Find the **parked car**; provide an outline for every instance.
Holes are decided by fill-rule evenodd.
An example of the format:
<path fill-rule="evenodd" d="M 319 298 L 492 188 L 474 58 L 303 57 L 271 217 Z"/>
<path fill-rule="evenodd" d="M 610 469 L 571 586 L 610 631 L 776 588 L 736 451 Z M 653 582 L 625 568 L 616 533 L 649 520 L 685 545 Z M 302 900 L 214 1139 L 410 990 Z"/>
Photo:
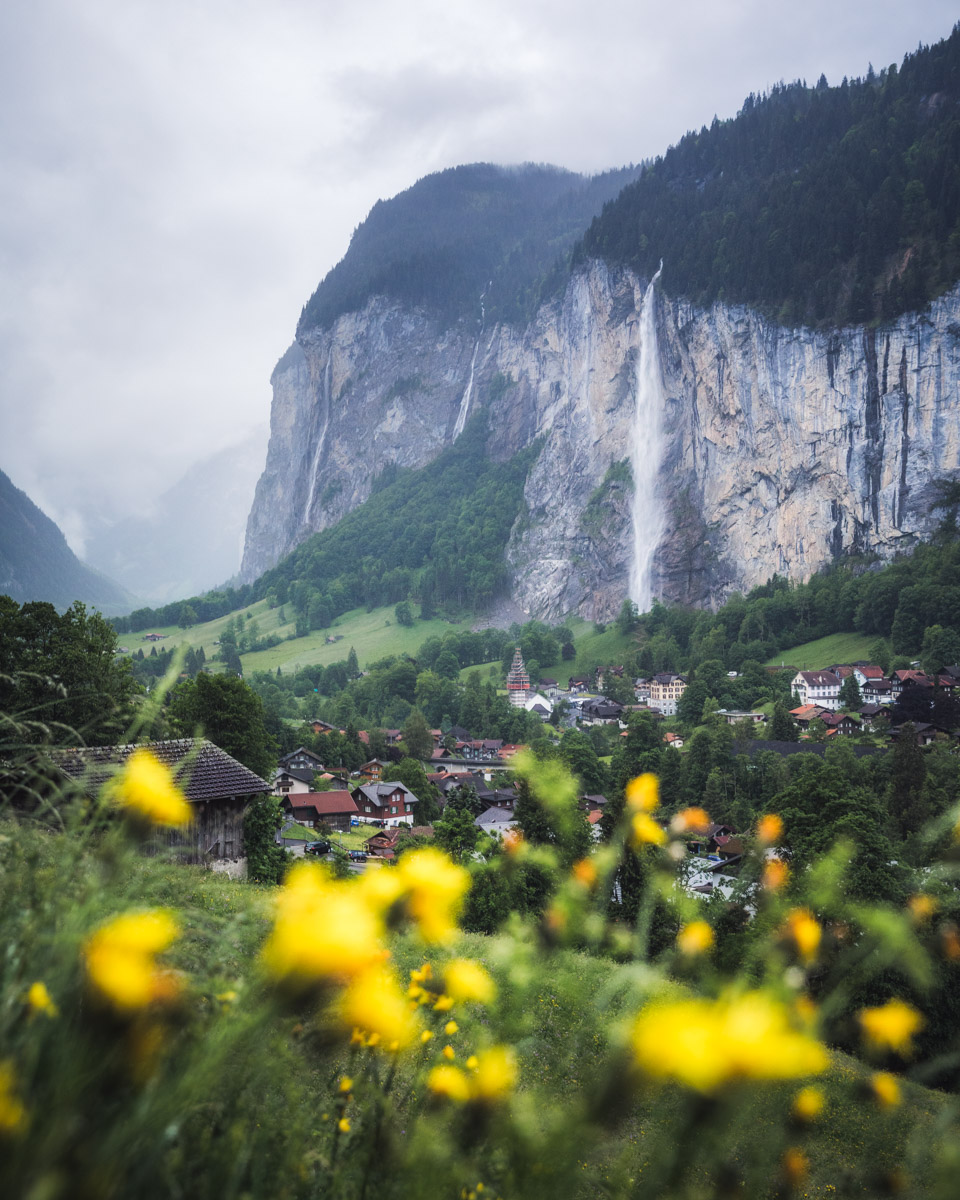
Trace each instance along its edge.
<path fill-rule="evenodd" d="M 319 840 L 306 845 L 304 849 L 305 853 L 323 856 L 329 853 L 333 847 L 329 840 Z"/>
<path fill-rule="evenodd" d="M 366 862 L 368 856 L 363 851 L 355 850 L 349 850 L 349 859 L 354 862 Z"/>

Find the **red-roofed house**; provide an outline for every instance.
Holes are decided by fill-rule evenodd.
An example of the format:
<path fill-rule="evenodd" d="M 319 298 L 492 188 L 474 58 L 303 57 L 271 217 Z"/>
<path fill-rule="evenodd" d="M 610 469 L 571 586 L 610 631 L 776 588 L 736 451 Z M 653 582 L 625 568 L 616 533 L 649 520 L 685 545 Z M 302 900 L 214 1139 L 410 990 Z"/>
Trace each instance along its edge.
<path fill-rule="evenodd" d="M 297 822 L 316 828 L 322 824 L 336 830 L 347 831 L 350 827 L 351 819 L 358 816 L 357 805 L 349 791 L 328 791 L 284 796 L 282 806 L 285 813 L 289 813 Z"/>

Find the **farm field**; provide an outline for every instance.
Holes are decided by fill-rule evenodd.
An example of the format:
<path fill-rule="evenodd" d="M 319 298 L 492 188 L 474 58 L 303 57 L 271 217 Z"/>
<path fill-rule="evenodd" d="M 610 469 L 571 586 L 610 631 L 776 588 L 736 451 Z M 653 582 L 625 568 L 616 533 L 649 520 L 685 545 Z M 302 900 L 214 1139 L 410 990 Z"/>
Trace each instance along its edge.
<path fill-rule="evenodd" d="M 872 636 L 850 632 L 834 634 L 798 645 L 789 649 L 782 650 L 766 662 L 767 667 L 793 666 L 798 670 L 822 670 L 832 665 L 870 659 L 870 649 L 878 639 Z"/>

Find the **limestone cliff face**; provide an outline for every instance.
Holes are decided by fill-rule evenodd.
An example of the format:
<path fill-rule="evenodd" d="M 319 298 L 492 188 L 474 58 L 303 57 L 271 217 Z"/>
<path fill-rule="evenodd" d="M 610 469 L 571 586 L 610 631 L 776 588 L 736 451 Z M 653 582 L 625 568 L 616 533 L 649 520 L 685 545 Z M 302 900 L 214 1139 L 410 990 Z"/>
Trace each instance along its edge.
<path fill-rule="evenodd" d="M 635 419 L 639 317 L 646 281 L 593 262 L 524 329 L 484 325 L 479 301 L 476 321 L 444 329 L 430 318 L 379 298 L 290 350 L 275 370 L 272 430 L 267 464 L 248 525 L 243 575 L 250 580 L 313 531 L 330 525 L 368 496 L 374 479 L 388 463 L 423 467 L 453 438 L 481 406 L 490 414 L 490 453 L 501 459 L 540 438 L 541 449 L 524 489 L 526 504 L 507 548 L 516 601 L 532 614 L 550 619 L 574 610 L 591 619 L 612 617 L 626 594 L 632 549 L 630 460 Z M 709 605 L 776 572 L 803 579 L 832 557 L 851 550 L 874 550 L 885 557 L 930 530 L 930 481 L 960 470 L 960 288 L 921 313 L 876 330 L 853 328 L 826 333 L 782 328 L 745 309 L 716 305 L 706 312 L 657 292 L 657 331 L 663 386 L 663 437 L 641 454 L 637 469 L 655 472 L 665 531 L 654 559 L 654 592 L 668 598 Z"/>

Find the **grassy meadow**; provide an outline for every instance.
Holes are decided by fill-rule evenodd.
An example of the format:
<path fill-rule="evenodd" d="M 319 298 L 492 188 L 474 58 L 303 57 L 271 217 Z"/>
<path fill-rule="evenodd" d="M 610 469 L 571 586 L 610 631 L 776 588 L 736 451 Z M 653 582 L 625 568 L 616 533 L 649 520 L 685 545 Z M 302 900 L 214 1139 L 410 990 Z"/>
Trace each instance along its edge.
<path fill-rule="evenodd" d="M 821 670 L 835 664 L 841 664 L 870 659 L 870 650 L 877 640 L 876 636 L 863 635 L 851 632 L 834 634 L 798 645 L 792 648 L 780 651 L 765 664 L 769 667 L 792 666 L 799 670 Z"/>

